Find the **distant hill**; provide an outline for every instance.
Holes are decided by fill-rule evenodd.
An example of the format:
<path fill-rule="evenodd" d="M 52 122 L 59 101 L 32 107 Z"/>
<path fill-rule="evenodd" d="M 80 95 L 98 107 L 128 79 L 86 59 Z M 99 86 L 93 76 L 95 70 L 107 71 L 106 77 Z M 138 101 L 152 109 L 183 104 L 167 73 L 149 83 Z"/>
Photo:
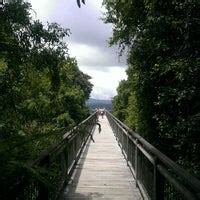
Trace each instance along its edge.
<path fill-rule="evenodd" d="M 102 100 L 90 98 L 86 103 L 86 104 L 90 109 L 94 110 L 96 108 L 106 108 L 108 110 L 112 110 L 112 101 L 110 100 Z"/>

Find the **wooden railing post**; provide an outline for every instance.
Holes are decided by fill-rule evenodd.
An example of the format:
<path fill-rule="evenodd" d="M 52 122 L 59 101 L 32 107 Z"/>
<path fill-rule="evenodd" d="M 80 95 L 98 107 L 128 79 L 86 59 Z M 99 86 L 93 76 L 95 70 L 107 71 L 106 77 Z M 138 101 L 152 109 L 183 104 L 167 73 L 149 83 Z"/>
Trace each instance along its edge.
<path fill-rule="evenodd" d="M 138 143 L 138 139 L 136 139 L 135 144 L 135 175 L 136 187 L 138 187 L 138 182 L 137 184 L 138 178 L 138 146 L 137 148 Z"/>
<path fill-rule="evenodd" d="M 128 164 L 129 160 L 129 138 L 127 133 L 126 137 L 127 135 L 127 165 L 130 165 Z"/>
<path fill-rule="evenodd" d="M 131 142 L 132 144 L 131 144 L 129 148 L 130 148 L 130 162 L 133 167 L 133 146 L 134 142 L 133 144 L 132 141 Z"/>
<path fill-rule="evenodd" d="M 65 152 L 63 151 L 61 154 L 61 164 L 62 176 L 64 183 L 65 181 L 66 178 L 65 178 L 67 175 L 67 164 Z"/>
<path fill-rule="evenodd" d="M 39 182 L 39 188 L 37 200 L 48 200 L 49 198 L 49 191 L 48 186 L 44 185 L 46 184 L 42 182 Z M 48 168 L 50 165 L 50 159 L 48 155 L 43 161 L 45 167 Z"/>
<path fill-rule="evenodd" d="M 162 176 L 158 170 L 157 166 L 158 164 L 158 160 L 156 157 L 154 160 L 154 199 L 157 200 L 164 200 L 164 181 Z"/>
<path fill-rule="evenodd" d="M 66 179 L 67 181 L 68 177 L 68 169 L 69 165 L 68 160 L 68 143 L 69 142 L 65 141 L 65 145 L 66 145 L 63 151 L 64 155 L 65 164 L 66 168 L 66 177 L 67 175 Z"/>

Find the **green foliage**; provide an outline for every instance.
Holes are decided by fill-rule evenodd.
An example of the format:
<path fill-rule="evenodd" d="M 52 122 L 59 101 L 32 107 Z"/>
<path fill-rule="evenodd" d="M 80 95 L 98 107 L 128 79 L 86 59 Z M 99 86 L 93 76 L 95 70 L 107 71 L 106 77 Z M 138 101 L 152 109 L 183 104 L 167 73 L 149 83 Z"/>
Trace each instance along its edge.
<path fill-rule="evenodd" d="M 114 97 L 113 101 L 113 105 L 114 113 L 118 118 L 124 121 L 125 120 L 126 112 L 126 107 L 128 103 L 128 98 L 130 91 L 131 90 L 127 87 L 128 83 L 127 85 L 128 82 L 124 80 L 122 80 L 119 85 L 117 89 L 117 91 L 119 95 Z"/>
<path fill-rule="evenodd" d="M 89 81 L 90 77 L 79 70 L 75 59 L 69 56 L 67 45 L 64 41 L 65 37 L 70 35 L 69 29 L 65 29 L 55 23 L 52 24 L 48 23 L 46 27 L 39 21 L 33 21 L 30 16 L 31 6 L 30 4 L 21 0 L 17 0 L 5 5 L 0 10 L 0 92 L 0 161 L 2 164 L 0 167 L 0 188 L 5 189 L 3 185 L 6 179 L 7 185 L 13 185 L 18 176 L 23 175 L 23 171 L 19 166 L 24 166 L 27 161 L 35 158 L 43 150 L 62 138 L 63 134 L 85 118 L 89 112 L 84 103 L 88 99 L 93 86 Z"/>
<path fill-rule="evenodd" d="M 199 157 L 200 151 L 198 143 L 200 142 L 199 126 L 200 126 L 199 116 L 200 108 L 200 84 L 199 80 L 200 70 L 200 62 L 199 50 L 200 44 L 199 35 L 199 26 L 200 18 L 199 13 L 200 3 L 194 0 L 188 1 L 179 1 L 175 0 L 159 1 L 139 0 L 123 1 L 119 0 L 115 1 L 103 0 L 107 10 L 104 16 L 105 23 L 111 23 L 114 25 L 112 37 L 109 44 L 119 44 L 122 50 L 127 48 L 129 53 L 128 58 L 128 80 L 121 82 L 118 88 L 118 94 L 114 99 L 114 107 L 116 116 L 143 135 L 147 139 L 161 150 L 200 178 L 200 161 Z"/>

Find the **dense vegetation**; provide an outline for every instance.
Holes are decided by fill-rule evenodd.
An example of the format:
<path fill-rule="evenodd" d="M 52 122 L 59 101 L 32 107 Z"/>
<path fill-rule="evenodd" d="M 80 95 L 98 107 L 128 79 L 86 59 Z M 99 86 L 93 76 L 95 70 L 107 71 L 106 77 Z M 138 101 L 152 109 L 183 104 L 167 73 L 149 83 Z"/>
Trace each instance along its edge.
<path fill-rule="evenodd" d="M 9 191 L 10 187 L 16 182 L 26 166 L 27 161 L 35 158 L 44 149 L 54 142 L 59 140 L 65 132 L 85 118 L 88 114 L 88 108 L 85 107 L 85 102 L 88 98 L 92 89 L 92 85 L 89 81 L 90 77 L 79 70 L 75 59 L 69 56 L 67 45 L 64 40 L 70 33 L 69 29 L 65 29 L 55 23 L 44 25 L 39 21 L 32 20 L 31 15 L 31 5 L 20 0 L 16 0 L 9 4 L 6 4 L 0 8 L 0 114 L 0 188 Z"/>
<path fill-rule="evenodd" d="M 142 135 L 149 141 L 170 157 L 199 177 L 200 177 L 200 95 L 200 56 L 199 52 L 200 44 L 200 14 L 199 10 L 200 6 L 200 2 L 193 0 L 184 1 L 178 0 L 158 0 L 130 0 L 125 1 L 119 0 L 113 1 L 105 0 L 104 4 L 107 10 L 104 17 L 105 23 L 112 23 L 114 27 L 110 44 L 119 44 L 121 50 L 128 49 L 128 67 L 127 71 L 128 79 L 121 82 L 118 88 L 118 94 L 114 98 L 114 112 L 117 117 Z"/>

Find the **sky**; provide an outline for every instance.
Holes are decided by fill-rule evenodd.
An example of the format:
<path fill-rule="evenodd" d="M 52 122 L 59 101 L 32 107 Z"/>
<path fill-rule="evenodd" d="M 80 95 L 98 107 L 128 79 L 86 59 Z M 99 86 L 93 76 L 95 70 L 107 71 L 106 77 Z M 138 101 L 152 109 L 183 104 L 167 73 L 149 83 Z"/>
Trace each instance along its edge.
<path fill-rule="evenodd" d="M 117 46 L 113 47 L 109 47 L 108 42 L 109 39 L 112 35 L 112 24 L 104 24 L 100 18 L 103 17 L 103 13 L 105 10 L 101 5 L 103 0 L 86 0 L 86 5 L 82 4 L 81 8 L 77 7 L 76 0 L 29 0 L 36 15 L 34 13 L 32 18 L 41 20 L 44 24 L 47 22 L 56 22 L 62 26 L 70 29 L 71 33 L 70 37 L 66 39 L 69 49 L 69 53 L 71 57 L 76 57 L 78 64 L 80 70 L 91 76 L 91 82 L 94 86 L 91 94 L 91 98 L 102 99 L 112 99 L 112 97 L 116 95 L 116 89 L 120 81 L 127 78 L 125 71 L 126 69 L 126 62 L 125 55 L 119 58 L 119 50 Z"/>

